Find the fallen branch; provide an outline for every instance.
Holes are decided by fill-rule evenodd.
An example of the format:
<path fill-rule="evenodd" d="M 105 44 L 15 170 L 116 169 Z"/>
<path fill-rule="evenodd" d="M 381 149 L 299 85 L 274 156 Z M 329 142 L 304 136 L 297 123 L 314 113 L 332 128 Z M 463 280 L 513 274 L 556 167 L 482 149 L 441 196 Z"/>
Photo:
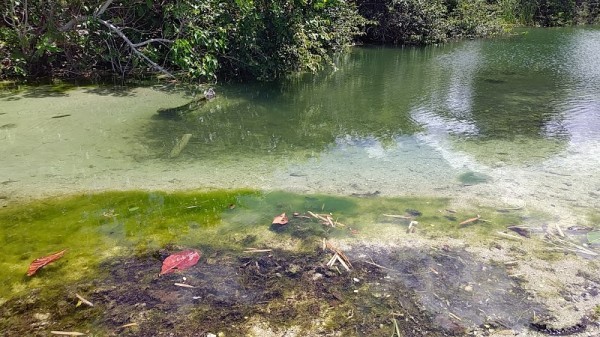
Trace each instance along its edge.
<path fill-rule="evenodd" d="M 555 222 L 555 227 L 559 236 L 561 237 L 565 237 L 565 236 L 562 230 L 558 224 L 556 223 Z"/>
<path fill-rule="evenodd" d="M 340 250 L 332 244 L 330 242 L 326 242 L 326 247 L 339 256 L 341 260 L 346 263 L 349 267 L 352 267 L 352 265 L 348 257 Z"/>
<path fill-rule="evenodd" d="M 563 250 L 568 251 L 585 254 L 593 256 L 598 256 L 599 254 L 593 251 L 564 239 L 562 239 L 552 234 L 547 234 L 547 238 L 549 243 L 554 244 L 558 248 Z"/>
<path fill-rule="evenodd" d="M 175 286 L 187 288 L 195 288 L 197 287 L 188 284 L 180 283 L 174 283 Z"/>
<path fill-rule="evenodd" d="M 82 303 L 92 307 L 94 306 L 93 303 L 84 298 L 80 295 L 76 293 L 75 294 L 75 295 L 80 301 Z"/>
<path fill-rule="evenodd" d="M 129 327 L 138 326 L 138 323 L 132 322 L 134 323 L 130 323 L 119 326 L 119 328 L 125 328 Z"/>
<path fill-rule="evenodd" d="M 182 137 L 176 144 L 171 151 L 169 155 L 169 158 L 174 158 L 178 156 L 181 152 L 187 145 L 189 141 L 192 136 L 192 134 L 184 134 Z"/>
<path fill-rule="evenodd" d="M 343 258 L 342 259 L 338 253 L 334 254 L 327 264 L 328 267 L 330 267 L 334 266 L 336 262 L 338 262 L 343 266 L 346 271 L 350 271 L 351 270 L 349 266 L 346 263 Z"/>
<path fill-rule="evenodd" d="M 456 315 L 451 312 L 449 312 L 449 316 L 459 321 L 462 321 L 462 319 Z"/>
<path fill-rule="evenodd" d="M 364 263 L 370 264 L 379 268 L 391 271 L 397 272 L 396 270 L 383 266 L 371 261 L 363 260 Z"/>
<path fill-rule="evenodd" d="M 410 216 L 399 215 L 387 214 L 383 214 L 383 216 L 387 217 L 403 219 L 407 220 L 411 220 L 414 218 Z"/>
<path fill-rule="evenodd" d="M 530 238 L 531 234 L 529 228 L 517 226 L 510 226 L 506 228 L 510 230 L 511 230 L 524 237 Z"/>
<path fill-rule="evenodd" d="M 246 250 L 245 249 L 244 253 L 255 253 L 270 252 L 273 250 L 271 249 L 262 249 L 250 248 Z"/>
<path fill-rule="evenodd" d="M 398 337 L 402 337 L 401 333 L 400 335 L 399 327 L 395 318 L 392 318 L 393 323 L 395 330 L 395 335 L 398 335 L 396 336 Z M 393 333 L 392 337 L 394 336 L 394 335 Z"/>
<path fill-rule="evenodd" d="M 323 216 L 319 214 L 316 214 L 310 211 L 308 211 L 309 214 L 316 219 L 320 220 L 323 224 L 328 225 L 334 228 L 336 227 L 333 221 L 332 220 L 330 215 L 326 215 L 326 217 Z"/>
<path fill-rule="evenodd" d="M 480 215 L 477 215 L 476 217 L 468 219 L 460 223 L 459 222 L 459 226 L 463 226 L 474 223 L 480 220 Z"/>
<path fill-rule="evenodd" d="M 85 336 L 85 334 L 80 332 L 76 332 L 60 331 L 50 331 L 51 334 L 59 335 L 72 336 Z"/>
<path fill-rule="evenodd" d="M 416 221 L 411 221 L 409 224 L 407 231 L 407 233 L 414 233 L 416 225 L 418 225 L 418 222 Z"/>
<path fill-rule="evenodd" d="M 495 233 L 500 236 L 516 240 L 523 240 L 523 238 L 521 237 L 509 234 L 498 231 Z"/>

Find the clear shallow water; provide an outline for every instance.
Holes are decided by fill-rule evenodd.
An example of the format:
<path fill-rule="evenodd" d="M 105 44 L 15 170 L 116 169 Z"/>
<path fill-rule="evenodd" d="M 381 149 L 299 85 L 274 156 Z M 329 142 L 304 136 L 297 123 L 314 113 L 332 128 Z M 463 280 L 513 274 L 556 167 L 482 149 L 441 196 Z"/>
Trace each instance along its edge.
<path fill-rule="evenodd" d="M 60 91 L 55 88 L 28 88 L 15 92 L 3 92 L 0 104 L 0 154 L 4 164 L 0 169 L 0 193 L 4 204 L 19 197 L 60 194 L 76 191 L 116 189 L 178 189 L 212 187 L 249 187 L 262 189 L 343 194 L 379 193 L 390 196 L 417 195 L 453 197 L 459 202 L 523 205 L 528 204 L 561 209 L 557 216 L 575 207 L 595 208 L 600 187 L 600 179 L 596 169 L 600 159 L 600 29 L 590 28 L 527 30 L 513 37 L 484 41 L 470 41 L 427 48 L 358 48 L 339 60 L 337 71 L 275 83 L 216 86 L 218 97 L 195 111 L 169 118 L 159 116 L 157 110 L 179 106 L 190 100 L 189 92 L 174 87 L 128 88 L 94 87 Z M 187 133 L 194 135 L 179 157 L 171 160 L 167 156 L 179 137 Z M 470 184 L 461 180 L 461 176 L 476 173 L 490 178 Z"/>
<path fill-rule="evenodd" d="M 0 280 L 0 304 L 13 305 L 9 298 L 43 288 L 34 311 L 55 313 L 57 298 L 62 302 L 76 290 L 97 294 L 79 281 L 96 277 L 103 261 L 179 247 L 195 247 L 207 252 L 249 247 L 295 248 L 317 237 L 347 238 L 356 232 L 360 240 L 371 237 L 409 244 L 403 225 L 384 218 L 383 214 L 401 214 L 411 209 L 421 212 L 419 234 L 477 235 L 503 229 L 510 224 L 597 225 L 600 191 L 600 30 L 594 28 L 528 30 L 519 36 L 489 41 L 470 41 L 423 49 L 359 48 L 339 61 L 338 71 L 277 83 L 216 86 L 219 97 L 196 110 L 166 119 L 157 111 L 183 105 L 192 99 L 186 88 L 163 86 L 127 88 L 119 87 L 27 87 L 0 93 L 0 249 L 2 255 Z M 331 231 L 314 220 L 310 226 L 288 226 L 289 234 L 269 230 L 268 225 L 274 214 L 311 211 L 331 213 L 349 226 Z M 30 260 L 69 247 L 66 257 L 31 279 L 23 276 Z M 171 194 L 162 192 L 90 193 L 108 190 L 178 190 L 245 187 L 262 190 Z M 58 329 L 97 329 L 87 318 L 64 315 Z M 190 142 L 176 159 L 168 156 L 178 138 L 187 133 L 193 134 Z M 457 223 L 478 213 L 491 223 L 463 230 Z M 18 206 L 19 200 L 75 193 L 73 199 L 40 201 Z M 140 284 L 147 284 L 159 269 L 160 260 L 155 257 Z M 330 195 L 399 196 L 406 198 L 341 198 Z M 521 208 L 518 212 L 500 213 L 498 208 Z M 163 281 L 153 287 L 165 290 L 171 285 Z M 465 283 L 474 278 L 467 269 Z M 24 319 L 24 331 L 33 327 Z M 315 196 L 288 192 L 321 193 Z"/>

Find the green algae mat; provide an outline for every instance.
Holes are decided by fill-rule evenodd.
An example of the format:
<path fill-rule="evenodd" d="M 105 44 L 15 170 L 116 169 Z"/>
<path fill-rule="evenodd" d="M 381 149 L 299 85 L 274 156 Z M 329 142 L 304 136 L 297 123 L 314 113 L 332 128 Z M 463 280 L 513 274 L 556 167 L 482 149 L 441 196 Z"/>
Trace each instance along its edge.
<path fill-rule="evenodd" d="M 0 283 L 0 329 L 7 335 L 46 336 L 51 333 L 98 336 L 204 336 L 211 333 L 226 336 L 275 336 L 285 332 L 297 336 L 349 335 L 356 336 L 386 335 L 396 330 L 407 336 L 439 336 L 464 333 L 483 327 L 525 329 L 533 316 L 547 312 L 543 305 L 529 299 L 527 293 L 501 264 L 481 264 L 475 255 L 462 248 L 446 244 L 448 238 L 478 238 L 483 242 L 493 242 L 491 233 L 522 220 L 523 214 L 489 209 L 457 210 L 449 209 L 449 200 L 418 198 L 342 197 L 242 190 L 168 193 L 158 192 L 110 192 L 41 200 L 0 209 L 2 252 Z M 199 262 L 185 270 L 159 276 L 162 262 L 170 255 L 185 249 L 198 250 L 202 255 Z M 60 250 L 67 250 L 61 258 L 44 266 L 31 276 L 25 275 L 32 260 Z M 348 265 L 330 262 L 340 248 L 328 249 L 334 242 L 343 246 Z M 271 224 L 273 217 L 284 212 L 290 217 L 287 225 Z M 393 239 L 406 244 L 394 245 L 383 241 Z"/>

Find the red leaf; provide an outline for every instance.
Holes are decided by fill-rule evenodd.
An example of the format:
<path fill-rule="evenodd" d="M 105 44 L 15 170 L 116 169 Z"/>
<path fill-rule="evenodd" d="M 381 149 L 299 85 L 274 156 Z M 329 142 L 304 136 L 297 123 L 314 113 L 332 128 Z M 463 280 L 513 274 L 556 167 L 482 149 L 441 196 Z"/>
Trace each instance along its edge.
<path fill-rule="evenodd" d="M 173 254 L 167 257 L 164 261 L 159 275 L 175 272 L 175 269 L 183 270 L 191 267 L 195 265 L 199 260 L 201 256 L 201 252 L 194 250 L 188 250 Z"/>
<path fill-rule="evenodd" d="M 277 216 L 273 219 L 272 224 L 286 225 L 288 223 L 288 219 L 286 215 L 286 213 L 283 213 Z"/>
<path fill-rule="evenodd" d="M 63 256 L 66 251 L 66 249 L 61 251 L 60 251 L 47 256 L 42 257 L 34 260 L 30 265 L 27 274 L 27 276 L 31 276 L 35 274 L 38 270 L 46 265 L 51 263 L 59 259 Z"/>

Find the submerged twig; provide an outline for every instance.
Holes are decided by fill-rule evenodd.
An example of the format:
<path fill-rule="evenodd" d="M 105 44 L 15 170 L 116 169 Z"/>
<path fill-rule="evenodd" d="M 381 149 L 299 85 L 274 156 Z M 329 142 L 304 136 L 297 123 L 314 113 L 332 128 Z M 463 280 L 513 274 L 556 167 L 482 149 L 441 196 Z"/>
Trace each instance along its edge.
<path fill-rule="evenodd" d="M 567 251 L 581 253 L 593 256 L 598 256 L 599 254 L 593 251 L 579 245 L 556 236 L 552 234 L 547 234 L 548 242 L 554 244 L 558 248 Z"/>
<path fill-rule="evenodd" d="M 476 217 L 468 219 L 460 223 L 459 222 L 459 226 L 463 226 L 474 223 L 480 220 L 480 215 L 477 215 Z"/>
<path fill-rule="evenodd" d="M 344 261 L 351 269 L 352 267 L 352 265 L 348 257 L 339 249 L 329 242 L 327 240 L 326 245 L 326 247 L 333 252 L 338 255 L 340 259 Z"/>
<path fill-rule="evenodd" d="M 518 236 L 513 235 L 506 233 L 502 233 L 504 232 L 497 231 L 496 234 L 504 237 L 516 240 L 523 240 L 523 238 Z"/>
<path fill-rule="evenodd" d="M 84 298 L 80 295 L 76 293 L 75 294 L 75 295 L 81 302 L 82 303 L 92 307 L 94 306 L 93 303 L 88 300 Z"/>
<path fill-rule="evenodd" d="M 171 151 L 169 155 L 169 158 L 174 158 L 178 156 L 186 146 L 192 136 L 192 134 L 184 134 L 181 139 L 177 142 Z"/>
<path fill-rule="evenodd" d="M 562 230 L 558 224 L 556 223 L 555 222 L 555 227 L 559 236 L 561 237 L 565 237 L 565 236 Z"/>
<path fill-rule="evenodd" d="M 395 330 L 395 335 L 398 335 L 396 336 L 398 337 L 402 337 L 400 333 L 398 323 L 397 325 L 397 320 L 394 318 L 392 318 L 393 323 Z M 394 336 L 394 335 L 393 333 L 392 337 Z"/>
<path fill-rule="evenodd" d="M 187 288 L 195 288 L 197 287 L 188 284 L 180 283 L 174 283 L 175 286 Z"/>
<path fill-rule="evenodd" d="M 518 226 L 510 226 L 506 228 L 524 237 L 530 238 L 531 236 L 531 234 L 529 228 Z"/>
<path fill-rule="evenodd" d="M 364 263 L 370 264 L 379 268 L 391 271 L 397 272 L 396 270 L 383 266 L 371 261 L 363 260 Z"/>
<path fill-rule="evenodd" d="M 412 220 L 414 218 L 410 216 L 399 215 L 389 214 L 383 214 L 383 216 L 388 217 L 402 219 L 408 220 Z"/>
<path fill-rule="evenodd" d="M 246 250 L 245 249 L 244 253 L 255 253 L 268 252 L 272 252 L 272 249 L 264 249 L 250 248 Z"/>

